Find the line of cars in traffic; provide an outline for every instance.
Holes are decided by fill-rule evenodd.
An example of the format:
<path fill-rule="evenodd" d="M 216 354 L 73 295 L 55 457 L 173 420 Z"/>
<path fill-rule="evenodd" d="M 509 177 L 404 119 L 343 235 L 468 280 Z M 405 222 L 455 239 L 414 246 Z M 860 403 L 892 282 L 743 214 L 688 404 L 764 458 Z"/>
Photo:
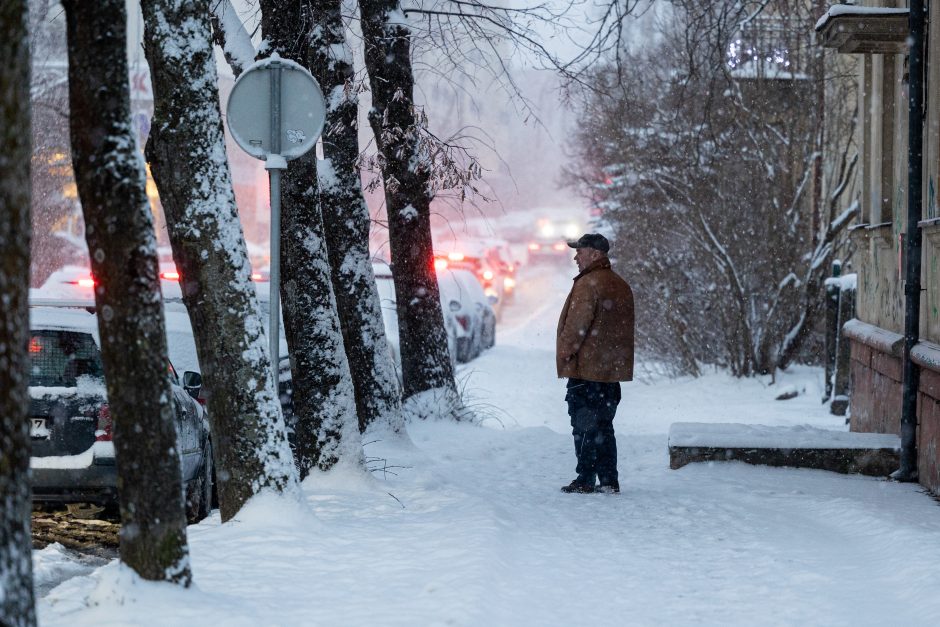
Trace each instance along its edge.
<path fill-rule="evenodd" d="M 34 502 L 55 504 L 75 502 L 116 503 L 117 475 L 94 299 L 95 281 L 87 267 L 69 266 L 52 273 L 43 286 L 30 292 L 30 416 L 32 450 L 31 465 Z M 195 343 L 189 317 L 181 300 L 180 277 L 172 265 L 161 266 L 161 285 L 164 296 L 168 351 L 167 367 L 173 393 L 188 519 L 194 523 L 209 514 L 214 500 L 211 437 Z M 453 364 L 468 362 L 496 343 L 495 296 L 488 296 L 474 273 L 466 269 L 440 267 L 437 272 L 449 351 Z M 391 266 L 380 261 L 373 264 L 390 351 L 400 379 L 401 367 L 395 290 Z M 288 428 L 292 424 L 293 410 L 290 362 L 282 326 L 279 392 Z M 253 274 L 265 324 L 270 287 L 265 272 Z"/>

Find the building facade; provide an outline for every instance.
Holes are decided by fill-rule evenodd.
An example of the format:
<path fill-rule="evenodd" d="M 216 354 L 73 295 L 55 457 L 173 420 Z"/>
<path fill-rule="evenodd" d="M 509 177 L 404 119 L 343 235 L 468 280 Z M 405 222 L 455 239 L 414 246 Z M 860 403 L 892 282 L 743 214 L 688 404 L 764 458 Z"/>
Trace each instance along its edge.
<path fill-rule="evenodd" d="M 850 5 L 833 5 L 815 26 L 822 44 L 843 53 L 860 55 L 858 125 L 861 167 L 861 214 L 851 233 L 856 247 L 855 263 L 858 274 L 857 314 L 842 330 L 851 342 L 852 393 L 850 403 L 850 426 L 853 431 L 901 434 L 905 357 L 905 299 L 906 235 L 908 228 L 910 50 L 909 5 L 904 1 L 868 1 Z M 917 392 L 916 459 L 918 481 L 935 493 L 940 493 L 940 346 L 940 219 L 937 207 L 937 190 L 940 183 L 940 55 L 940 20 L 928 20 L 923 57 L 925 106 L 921 134 L 923 145 L 920 219 L 915 226 L 922 237 L 918 342 L 910 352 Z"/>

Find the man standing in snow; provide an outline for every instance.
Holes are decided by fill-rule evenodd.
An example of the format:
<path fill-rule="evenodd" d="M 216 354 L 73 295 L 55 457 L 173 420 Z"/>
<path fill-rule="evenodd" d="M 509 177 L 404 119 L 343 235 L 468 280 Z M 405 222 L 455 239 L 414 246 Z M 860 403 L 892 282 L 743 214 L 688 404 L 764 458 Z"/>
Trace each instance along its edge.
<path fill-rule="evenodd" d="M 631 286 L 612 270 L 608 257 L 609 241 L 601 234 L 586 234 L 568 245 L 576 250 L 575 259 L 579 270 L 560 316 L 556 342 L 556 364 L 559 378 L 568 378 L 566 399 L 572 427 L 577 458 L 577 478 L 561 489 L 566 493 L 619 492 L 616 443 L 612 421 L 621 398 L 620 381 L 632 381 L 634 358 L 634 304 Z"/>

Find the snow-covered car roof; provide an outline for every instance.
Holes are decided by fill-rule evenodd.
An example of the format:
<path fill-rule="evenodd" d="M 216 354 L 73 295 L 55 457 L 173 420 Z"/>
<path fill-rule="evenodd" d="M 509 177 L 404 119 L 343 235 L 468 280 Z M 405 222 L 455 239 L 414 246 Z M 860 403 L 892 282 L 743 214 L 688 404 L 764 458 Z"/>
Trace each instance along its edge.
<path fill-rule="evenodd" d="M 75 331 L 89 333 L 94 337 L 96 343 L 100 346 L 97 317 L 94 311 L 94 301 L 59 301 L 56 305 L 51 301 L 41 301 L 30 306 L 30 330 L 46 329 Z M 169 359 L 179 373 L 189 370 L 200 372 L 198 358 L 192 328 L 186 310 L 178 311 L 166 310 L 165 315 Z"/>
<path fill-rule="evenodd" d="M 393 277 L 391 268 L 388 263 L 381 261 L 373 261 L 372 264 L 373 272 L 376 278 L 387 278 L 389 279 Z"/>
<path fill-rule="evenodd" d="M 44 329 L 72 330 L 90 333 L 98 340 L 98 328 L 96 315 L 91 311 L 78 305 L 76 301 L 74 306 L 33 306 L 29 307 L 30 329 Z M 90 307 L 94 308 L 94 301 L 89 302 Z"/>

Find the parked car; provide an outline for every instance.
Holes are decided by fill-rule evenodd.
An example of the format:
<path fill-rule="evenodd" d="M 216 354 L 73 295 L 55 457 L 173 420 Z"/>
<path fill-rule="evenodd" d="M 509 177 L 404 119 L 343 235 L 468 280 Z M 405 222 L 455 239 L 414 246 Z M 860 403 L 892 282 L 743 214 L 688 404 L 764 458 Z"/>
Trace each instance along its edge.
<path fill-rule="evenodd" d="M 53 272 L 39 288 L 30 289 L 30 298 L 64 299 L 77 300 L 93 300 L 95 281 L 88 266 L 68 265 Z"/>
<path fill-rule="evenodd" d="M 492 347 L 495 343 L 495 335 L 496 315 L 478 280 L 469 270 L 448 269 L 438 270 L 438 280 L 445 305 L 455 316 L 463 333 L 458 337 L 457 350 L 457 360 L 464 363 L 478 357 L 483 349 Z"/>
<path fill-rule="evenodd" d="M 494 251 L 479 241 L 473 240 L 465 240 L 457 244 L 453 249 L 446 253 L 440 252 L 435 252 L 435 269 L 439 271 L 449 269 L 454 270 L 458 269 L 468 271 L 475 276 L 490 299 L 491 306 L 498 309 L 502 304 L 505 292 L 504 272 L 500 264 L 494 258 Z"/>
<path fill-rule="evenodd" d="M 32 454 L 31 461 L 33 501 L 43 503 L 91 502 L 112 503 L 116 501 L 117 478 L 108 404 L 94 304 L 85 307 L 63 306 L 30 306 L 30 366 L 29 386 Z M 183 373 L 189 389 L 184 389 L 171 360 L 167 365 L 171 381 L 177 425 L 178 446 L 189 521 L 194 522 L 208 515 L 212 504 L 213 469 L 209 428 L 204 409 L 195 399 L 199 391 L 199 375 L 191 370 Z M 172 354 L 194 353 L 194 349 L 179 346 L 180 332 L 174 331 L 167 334 Z"/>
<path fill-rule="evenodd" d="M 373 268 L 381 306 L 384 326 L 393 362 L 401 382 L 401 358 L 399 336 L 399 324 L 397 312 L 397 303 L 392 271 L 389 265 L 383 262 L 373 262 Z M 445 301 L 443 290 L 441 290 L 441 302 L 449 353 L 452 365 L 457 365 L 459 352 L 459 339 L 463 333 L 457 321 L 453 312 L 449 310 Z"/>

